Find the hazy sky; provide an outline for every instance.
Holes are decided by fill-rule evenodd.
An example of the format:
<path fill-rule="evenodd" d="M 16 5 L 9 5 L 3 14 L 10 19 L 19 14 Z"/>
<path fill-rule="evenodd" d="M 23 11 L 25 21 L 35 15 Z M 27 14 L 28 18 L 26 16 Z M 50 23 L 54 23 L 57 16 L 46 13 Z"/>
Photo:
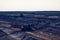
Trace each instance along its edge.
<path fill-rule="evenodd" d="M 23 11 L 21 10 L 25 11 L 23 10 L 27 11 L 30 10 L 28 11 L 33 10 L 37 11 L 38 9 L 38 11 L 41 10 L 59 10 L 60 12 L 60 0 L 0 0 L 0 12 L 1 10 L 10 11 L 8 10 L 17 11 Z"/>

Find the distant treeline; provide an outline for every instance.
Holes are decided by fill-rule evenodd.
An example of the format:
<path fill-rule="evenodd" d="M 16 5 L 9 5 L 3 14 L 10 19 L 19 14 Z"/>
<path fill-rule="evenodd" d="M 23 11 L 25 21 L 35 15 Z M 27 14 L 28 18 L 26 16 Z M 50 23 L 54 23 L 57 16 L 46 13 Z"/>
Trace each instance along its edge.
<path fill-rule="evenodd" d="M 0 15 L 5 15 L 16 16 L 20 16 L 20 14 L 31 14 L 42 15 L 49 15 L 60 16 L 60 11 L 0 11 Z"/>

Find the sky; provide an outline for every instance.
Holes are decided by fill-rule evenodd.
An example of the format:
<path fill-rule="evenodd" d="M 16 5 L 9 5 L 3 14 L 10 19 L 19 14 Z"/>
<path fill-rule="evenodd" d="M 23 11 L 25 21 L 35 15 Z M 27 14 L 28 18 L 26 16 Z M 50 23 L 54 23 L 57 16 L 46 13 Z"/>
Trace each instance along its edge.
<path fill-rule="evenodd" d="M 0 11 L 60 11 L 60 0 L 0 0 Z"/>

